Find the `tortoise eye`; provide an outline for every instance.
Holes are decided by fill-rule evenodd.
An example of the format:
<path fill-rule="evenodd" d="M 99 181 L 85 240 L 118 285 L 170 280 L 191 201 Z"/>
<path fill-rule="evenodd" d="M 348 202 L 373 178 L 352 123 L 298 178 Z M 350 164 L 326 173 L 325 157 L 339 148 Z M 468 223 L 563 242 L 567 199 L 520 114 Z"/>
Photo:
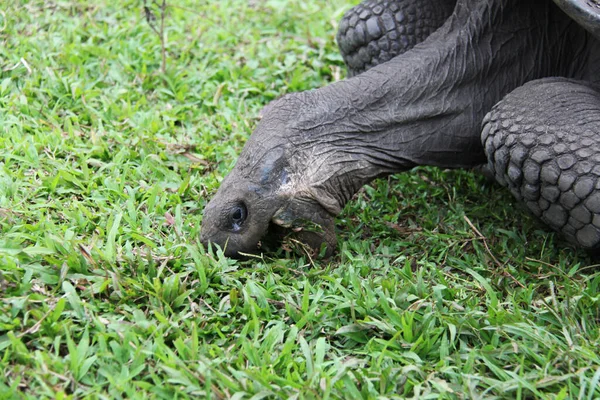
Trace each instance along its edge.
<path fill-rule="evenodd" d="M 242 202 L 233 206 L 230 212 L 230 219 L 231 225 L 233 230 L 236 231 L 240 230 L 247 217 L 247 208 Z"/>

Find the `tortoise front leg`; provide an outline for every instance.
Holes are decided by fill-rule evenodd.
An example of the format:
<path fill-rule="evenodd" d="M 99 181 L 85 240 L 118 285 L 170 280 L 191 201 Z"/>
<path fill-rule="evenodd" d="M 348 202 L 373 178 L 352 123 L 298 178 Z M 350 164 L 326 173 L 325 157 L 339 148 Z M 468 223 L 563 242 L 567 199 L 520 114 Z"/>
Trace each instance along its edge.
<path fill-rule="evenodd" d="M 530 82 L 516 89 L 495 106 L 483 122 L 482 140 L 488 160 L 488 167 L 494 174 L 497 181 L 508 188 L 517 199 L 525 203 L 528 209 L 553 229 L 561 233 L 568 241 L 590 250 L 600 250 L 600 87 L 586 82 L 560 78 L 546 78 Z"/>
<path fill-rule="evenodd" d="M 364 72 L 370 68 L 390 60 L 396 56 L 405 52 L 424 40 L 444 23 L 452 13 L 457 0 L 366 0 L 346 12 L 340 23 L 337 39 L 340 50 L 351 76 Z"/>

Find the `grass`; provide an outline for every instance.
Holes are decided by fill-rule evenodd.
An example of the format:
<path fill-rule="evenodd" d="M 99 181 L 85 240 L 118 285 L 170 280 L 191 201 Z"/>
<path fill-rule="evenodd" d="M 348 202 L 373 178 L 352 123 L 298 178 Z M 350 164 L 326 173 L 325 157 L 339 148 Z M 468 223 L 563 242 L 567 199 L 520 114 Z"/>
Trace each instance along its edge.
<path fill-rule="evenodd" d="M 345 75 L 334 42 L 337 21 L 353 1 L 281 0 L 171 0 L 166 21 L 167 66 L 161 74 L 160 40 L 144 21 L 141 1 L 9 0 L 0 9 L 0 398 L 109 398 L 295 398 L 596 399 L 600 397 L 600 273 L 590 256 L 565 244 L 521 210 L 508 193 L 471 172 L 422 168 L 368 185 L 346 208 L 338 223 L 340 250 L 334 259 L 314 261 L 300 255 L 238 262 L 201 249 L 198 239 L 203 207 L 231 168 L 263 105 L 284 93 L 320 87 Z"/>

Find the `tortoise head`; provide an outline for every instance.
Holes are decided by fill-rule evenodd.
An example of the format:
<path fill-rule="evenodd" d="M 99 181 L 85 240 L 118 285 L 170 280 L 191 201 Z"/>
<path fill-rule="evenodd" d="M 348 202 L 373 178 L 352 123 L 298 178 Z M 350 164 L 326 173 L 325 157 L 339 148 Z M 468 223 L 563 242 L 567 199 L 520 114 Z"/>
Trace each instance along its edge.
<path fill-rule="evenodd" d="M 280 242 L 285 237 L 290 235 L 318 252 L 324 243 L 327 247 L 327 255 L 332 253 L 336 245 L 333 215 L 319 204 L 309 187 L 303 186 L 301 177 L 304 167 L 297 162 L 297 156 L 292 163 L 290 154 L 295 153 L 293 143 L 290 139 L 294 119 L 299 112 L 296 94 L 286 96 L 273 102 L 263 110 L 261 121 L 247 142 L 234 168 L 223 181 L 219 189 L 204 210 L 200 240 L 205 245 L 211 243 L 220 246 L 228 257 L 239 257 L 246 253 L 255 253 Z"/>

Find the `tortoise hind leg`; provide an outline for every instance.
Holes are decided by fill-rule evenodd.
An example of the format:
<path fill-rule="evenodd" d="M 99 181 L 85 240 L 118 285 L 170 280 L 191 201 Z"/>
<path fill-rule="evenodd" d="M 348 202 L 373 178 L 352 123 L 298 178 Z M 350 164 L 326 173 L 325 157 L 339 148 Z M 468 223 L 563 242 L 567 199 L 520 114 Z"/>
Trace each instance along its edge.
<path fill-rule="evenodd" d="M 444 23 L 451 14 L 457 0 L 366 0 L 347 11 L 340 23 L 337 38 L 340 51 L 348 68 L 349 75 L 356 75 L 372 67 L 390 60 L 396 56 L 405 52 L 424 40 Z"/>
<path fill-rule="evenodd" d="M 523 201 L 529 210 L 549 226 L 563 235 L 568 241 L 590 250 L 600 249 L 600 87 L 589 83 L 562 78 L 546 78 L 530 82 L 510 93 L 490 111 L 483 122 L 482 140 L 488 161 L 488 167 L 498 182 L 507 187 L 517 199 Z"/>

